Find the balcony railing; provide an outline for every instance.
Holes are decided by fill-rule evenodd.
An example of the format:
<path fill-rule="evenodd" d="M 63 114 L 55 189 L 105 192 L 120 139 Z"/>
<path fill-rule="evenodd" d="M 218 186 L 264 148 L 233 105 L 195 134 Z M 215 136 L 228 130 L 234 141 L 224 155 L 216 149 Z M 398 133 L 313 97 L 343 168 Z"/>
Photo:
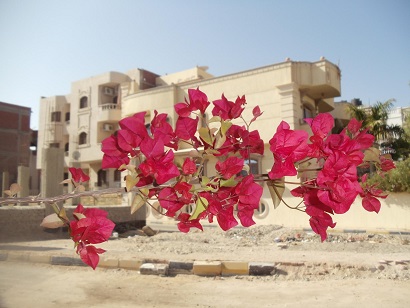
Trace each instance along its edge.
<path fill-rule="evenodd" d="M 100 105 L 101 110 L 112 110 L 121 109 L 120 106 L 121 105 L 115 104 L 104 104 Z"/>

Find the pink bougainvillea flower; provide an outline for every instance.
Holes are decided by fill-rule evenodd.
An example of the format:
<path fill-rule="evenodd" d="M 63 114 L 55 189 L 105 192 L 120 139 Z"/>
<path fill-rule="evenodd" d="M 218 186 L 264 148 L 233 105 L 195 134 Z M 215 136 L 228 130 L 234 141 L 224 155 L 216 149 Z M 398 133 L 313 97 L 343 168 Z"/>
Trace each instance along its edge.
<path fill-rule="evenodd" d="M 258 105 L 254 107 L 252 112 L 253 116 L 253 117 L 250 122 L 249 124 L 251 124 L 253 122 L 264 113 L 262 112 L 261 112 L 260 108 Z"/>
<path fill-rule="evenodd" d="M 223 120 L 228 120 L 235 119 L 240 117 L 244 109 L 244 107 L 243 107 L 246 103 L 246 101 L 245 96 L 240 97 L 238 96 L 235 102 L 228 101 L 224 95 L 222 94 L 221 100 L 217 100 L 213 101 L 214 107 L 212 110 L 212 115 L 214 116 L 218 116 Z"/>
<path fill-rule="evenodd" d="M 206 109 L 209 105 L 210 103 L 209 104 L 206 94 L 201 91 L 200 91 L 198 87 L 197 89 L 190 89 L 188 90 L 189 102 L 185 101 L 186 102 L 179 103 L 174 106 L 176 113 L 181 117 L 189 117 L 191 113 L 191 112 L 199 110 L 202 114 L 204 114 Z"/>
<path fill-rule="evenodd" d="M 380 167 L 383 172 L 386 172 L 392 169 L 396 168 L 396 167 L 392 159 L 391 158 L 387 158 L 384 156 L 380 156 Z"/>
<path fill-rule="evenodd" d="M 72 176 L 73 181 L 77 183 L 85 182 L 89 181 L 90 177 L 83 172 L 81 168 L 69 168 L 69 170 Z"/>
<path fill-rule="evenodd" d="M 381 203 L 378 198 L 386 199 L 388 195 L 383 192 L 382 190 L 377 188 L 378 187 L 378 183 L 372 185 L 368 185 L 367 180 L 367 174 L 364 174 L 361 179 L 363 190 L 360 194 L 362 198 L 362 204 L 363 208 L 370 212 L 374 212 L 378 213 L 380 211 L 381 205 Z"/>
<path fill-rule="evenodd" d="M 79 242 L 77 246 L 76 252 L 80 255 L 81 260 L 86 264 L 90 266 L 95 270 L 95 269 L 98 265 L 99 261 L 99 254 L 101 254 L 105 252 L 105 250 L 100 248 L 98 248 L 92 245 L 86 245 L 82 242 Z"/>
<path fill-rule="evenodd" d="M 271 170 L 268 174 L 270 179 L 276 179 L 281 178 L 284 176 L 292 176 L 297 174 L 297 172 L 294 163 L 306 157 L 308 153 L 309 149 L 307 142 L 308 136 L 307 132 L 303 131 L 297 131 L 291 130 L 289 124 L 283 121 L 282 121 L 278 127 L 276 132 L 270 141 L 270 149 L 274 156 L 275 161 Z"/>
<path fill-rule="evenodd" d="M 190 140 L 195 138 L 195 134 L 197 130 L 199 119 L 197 116 L 195 119 L 188 117 L 179 117 L 176 123 L 175 133 L 177 137 L 183 140 Z"/>
<path fill-rule="evenodd" d="M 77 252 L 80 256 L 83 262 L 95 269 L 99 261 L 99 254 L 103 253 L 105 250 L 93 246 L 90 244 L 98 244 L 107 241 L 111 235 L 115 225 L 112 221 L 107 218 L 107 212 L 98 208 L 90 209 L 85 209 L 80 203 L 73 213 L 75 219 L 70 222 L 70 235 L 77 247 Z"/>
<path fill-rule="evenodd" d="M 182 232 L 186 233 L 189 232 L 192 227 L 198 228 L 199 229 L 203 231 L 203 228 L 199 221 L 200 220 L 199 218 L 190 220 L 190 214 L 181 212 L 178 217 L 177 220 L 179 220 L 179 222 L 177 225 L 178 229 Z"/>
<path fill-rule="evenodd" d="M 191 158 L 187 157 L 187 159 L 186 157 L 182 166 L 182 173 L 185 175 L 194 175 L 197 170 L 196 164 Z"/>
<path fill-rule="evenodd" d="M 244 227 L 248 227 L 254 224 L 253 218 L 254 210 L 258 208 L 259 206 L 260 199 L 263 193 L 263 188 L 258 184 L 254 182 L 254 175 L 247 175 L 235 188 L 235 192 L 238 196 L 238 217 Z"/>
<path fill-rule="evenodd" d="M 313 231 L 321 236 L 322 243 L 327 238 L 327 234 L 326 232 L 328 228 L 329 227 L 334 228 L 336 225 L 336 223 L 333 223 L 332 217 L 329 214 L 318 208 L 313 206 L 308 206 L 306 209 L 306 213 L 310 216 L 310 220 L 309 220 L 311 227 Z"/>
<path fill-rule="evenodd" d="M 168 123 L 168 115 L 164 113 L 160 114 L 155 110 L 154 111 L 154 117 L 152 121 L 151 122 L 151 127 L 150 125 L 151 132 L 154 136 L 154 138 L 161 139 L 163 142 L 165 146 L 172 148 L 175 150 L 178 148 L 177 139 L 176 141 L 176 136 L 170 123 Z"/>
<path fill-rule="evenodd" d="M 153 157 L 148 158 L 140 164 L 139 168 L 142 173 L 143 177 L 152 177 L 156 179 L 157 184 L 162 184 L 180 175 L 180 171 L 174 163 L 174 154 L 171 150 L 165 153 L 160 156 L 153 155 Z"/>
<path fill-rule="evenodd" d="M 224 179 L 228 179 L 240 172 L 243 168 L 244 164 L 244 160 L 240 158 L 233 156 L 228 158 L 224 161 L 223 162 L 219 161 L 216 163 L 215 167 L 217 171 L 221 174 Z"/>
<path fill-rule="evenodd" d="M 311 128 L 313 134 L 323 139 L 325 137 L 330 134 L 331 131 L 334 125 L 334 120 L 332 116 L 328 113 L 320 113 L 314 118 L 308 118 L 304 119 L 308 124 Z"/>

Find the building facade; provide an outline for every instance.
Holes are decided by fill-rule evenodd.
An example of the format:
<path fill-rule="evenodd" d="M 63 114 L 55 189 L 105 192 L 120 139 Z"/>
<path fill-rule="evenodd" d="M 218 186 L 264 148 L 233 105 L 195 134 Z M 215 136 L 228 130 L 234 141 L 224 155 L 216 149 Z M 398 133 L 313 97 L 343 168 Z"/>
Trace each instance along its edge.
<path fill-rule="evenodd" d="M 0 102 L 0 175 L 0 187 L 2 188 L 2 192 L 6 189 L 8 189 L 10 184 L 18 182 L 18 167 L 24 167 L 28 168 L 30 163 L 30 155 L 31 135 L 30 122 L 31 108 Z"/>
<path fill-rule="evenodd" d="M 161 76 L 145 70 L 138 69 L 123 73 L 111 72 L 77 81 L 72 83 L 71 93 L 64 96 L 54 96 L 41 99 L 40 124 L 38 140 L 37 168 L 44 169 L 49 162 L 47 152 L 51 149 L 58 149 L 66 172 L 69 167 L 81 167 L 91 176 L 89 189 L 95 190 L 111 187 L 120 187 L 123 175 L 117 170 L 101 170 L 101 141 L 117 130 L 120 119 L 145 110 L 147 127 L 154 116 L 154 110 L 169 114 L 169 123 L 173 126 L 178 118 L 174 110 L 174 104 L 184 101 L 189 89 L 198 87 L 207 94 L 209 101 L 219 99 L 223 93 L 228 100 L 235 100 L 238 95 L 246 95 L 247 107 L 243 115 L 247 120 L 252 118 L 251 112 L 254 106 L 259 105 L 264 114 L 252 125 L 252 129 L 257 129 L 265 143 L 265 155 L 252 157 L 252 168 L 260 173 L 266 173 L 273 164 L 273 157 L 270 153 L 268 141 L 273 135 L 278 124 L 283 120 L 288 122 L 293 129 L 309 129 L 303 118 L 314 116 L 319 113 L 335 110 L 334 98 L 340 96 L 341 80 L 340 68 L 323 58 L 316 62 L 297 62 L 289 60 L 276 64 L 218 77 L 213 76 L 207 72 L 207 67 L 197 67 L 177 73 Z M 265 187 L 258 216 L 262 220 L 267 223 L 273 223 L 269 217 L 273 216 L 267 212 L 272 203 L 267 187 Z M 206 167 L 205 173 L 210 177 L 215 173 L 210 162 Z M 148 210 L 147 219 L 160 219 L 161 215 L 150 215 Z M 182 150 L 174 154 L 178 156 L 184 156 L 186 151 Z M 125 202 L 132 203 L 132 196 L 126 196 Z M 64 170 L 54 170 L 62 178 Z"/>

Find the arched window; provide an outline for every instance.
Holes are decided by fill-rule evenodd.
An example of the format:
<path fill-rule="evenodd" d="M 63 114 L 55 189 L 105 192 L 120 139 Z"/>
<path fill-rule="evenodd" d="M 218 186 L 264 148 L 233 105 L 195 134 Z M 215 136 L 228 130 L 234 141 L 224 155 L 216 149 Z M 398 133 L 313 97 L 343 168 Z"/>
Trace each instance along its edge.
<path fill-rule="evenodd" d="M 88 106 L 88 98 L 87 96 L 83 96 L 82 98 L 81 96 L 80 103 L 80 108 L 87 108 Z"/>
<path fill-rule="evenodd" d="M 81 132 L 83 133 L 80 133 L 79 138 L 79 145 L 82 145 L 87 144 L 87 134 L 85 132 Z"/>
<path fill-rule="evenodd" d="M 267 216 L 269 212 L 269 208 L 267 204 L 263 201 L 261 200 L 258 207 L 255 211 L 254 213 L 256 218 L 262 219 L 266 217 Z"/>

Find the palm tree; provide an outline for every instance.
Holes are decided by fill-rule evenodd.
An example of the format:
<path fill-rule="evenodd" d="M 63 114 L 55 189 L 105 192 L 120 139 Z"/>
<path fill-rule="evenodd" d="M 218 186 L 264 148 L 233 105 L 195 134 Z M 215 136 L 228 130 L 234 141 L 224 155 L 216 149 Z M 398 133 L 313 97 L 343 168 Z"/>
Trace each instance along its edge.
<path fill-rule="evenodd" d="M 395 99 L 391 99 L 384 102 L 378 102 L 373 106 L 366 108 L 360 107 L 362 106 L 349 105 L 348 111 L 350 115 L 360 121 L 363 121 L 363 126 L 368 128 L 370 133 L 375 136 L 375 145 L 381 149 L 387 150 L 397 143 L 396 141 L 402 139 L 404 135 L 404 129 L 399 125 L 389 125 L 388 120 L 389 114 L 393 107 Z"/>

